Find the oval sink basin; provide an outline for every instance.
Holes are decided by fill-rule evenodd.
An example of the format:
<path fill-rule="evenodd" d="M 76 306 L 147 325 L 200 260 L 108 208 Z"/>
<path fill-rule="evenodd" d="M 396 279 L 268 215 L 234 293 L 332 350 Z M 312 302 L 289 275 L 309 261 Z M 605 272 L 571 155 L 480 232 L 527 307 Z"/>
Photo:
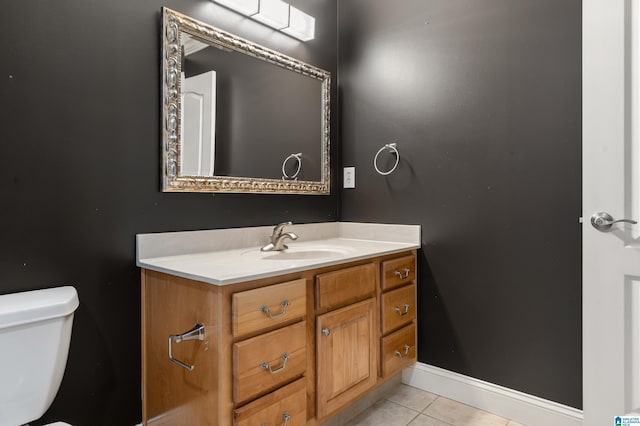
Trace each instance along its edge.
<path fill-rule="evenodd" d="M 317 247 L 309 246 L 307 247 L 291 247 L 283 251 L 272 251 L 262 252 L 259 248 L 242 253 L 243 256 L 248 255 L 252 255 L 261 260 L 272 260 L 276 261 L 283 260 L 309 260 L 348 255 L 351 250 L 340 247 Z"/>
<path fill-rule="evenodd" d="M 329 249 L 317 250 L 302 250 L 290 251 L 289 249 L 284 251 L 278 252 L 265 252 L 266 255 L 261 258 L 267 260 L 293 260 L 314 259 L 347 254 L 342 251 L 338 251 Z"/>

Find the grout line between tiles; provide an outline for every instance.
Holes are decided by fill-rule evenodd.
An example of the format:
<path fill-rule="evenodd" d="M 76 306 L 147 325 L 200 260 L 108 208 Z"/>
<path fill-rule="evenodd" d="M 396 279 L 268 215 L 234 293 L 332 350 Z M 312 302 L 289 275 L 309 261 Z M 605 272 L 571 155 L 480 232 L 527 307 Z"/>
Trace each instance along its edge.
<path fill-rule="evenodd" d="M 454 424 L 430 415 L 427 411 L 435 402 L 444 397 L 434 394 L 435 398 L 431 401 L 420 411 L 416 410 L 415 408 L 409 407 L 398 401 L 394 401 L 390 399 L 391 395 L 384 396 L 377 401 L 373 405 L 350 420 L 345 426 L 350 426 L 354 425 L 353 420 L 357 417 L 361 415 L 366 411 L 370 410 L 377 411 L 374 406 L 384 401 L 405 409 L 414 414 L 414 415 L 409 422 L 401 426 L 409 426 L 422 415 L 428 418 L 441 423 L 441 424 L 449 426 L 457 426 Z M 509 426 L 511 419 L 502 418 L 502 420 L 506 420 L 505 426 Z M 479 412 L 491 413 L 469 406 Z"/>
<path fill-rule="evenodd" d="M 440 397 L 441 396 L 438 396 L 430 402 L 421 412 L 421 413 L 426 415 L 425 412 L 429 407 L 435 403 Z M 430 415 L 429 417 L 431 417 Z"/>
<path fill-rule="evenodd" d="M 420 416 L 421 413 L 417 412 L 415 416 L 405 425 L 408 426 L 416 419 L 416 418 Z"/>

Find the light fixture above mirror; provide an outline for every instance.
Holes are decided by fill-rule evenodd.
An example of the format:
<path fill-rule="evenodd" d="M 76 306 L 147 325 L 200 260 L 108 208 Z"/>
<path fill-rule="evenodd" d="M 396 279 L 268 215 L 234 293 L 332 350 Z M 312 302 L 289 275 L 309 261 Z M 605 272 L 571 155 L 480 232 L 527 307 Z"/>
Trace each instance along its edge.
<path fill-rule="evenodd" d="M 289 35 L 302 41 L 308 41 L 315 39 L 315 18 L 281 0 L 212 0 L 215 2 Z"/>
<path fill-rule="evenodd" d="M 251 16 L 259 12 L 259 0 L 214 0 L 215 2 L 244 15 Z"/>

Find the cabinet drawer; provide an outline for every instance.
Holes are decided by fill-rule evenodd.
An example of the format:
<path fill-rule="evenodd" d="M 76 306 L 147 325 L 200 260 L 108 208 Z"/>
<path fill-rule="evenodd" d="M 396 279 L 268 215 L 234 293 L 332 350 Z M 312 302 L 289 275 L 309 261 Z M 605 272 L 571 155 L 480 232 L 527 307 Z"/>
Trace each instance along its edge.
<path fill-rule="evenodd" d="M 416 274 L 416 257 L 413 255 L 403 257 L 386 261 L 382 263 L 382 279 L 381 284 L 383 290 L 391 289 L 415 280 Z"/>
<path fill-rule="evenodd" d="M 233 398 L 235 403 L 241 403 L 273 389 L 303 374 L 307 366 L 306 353 L 306 321 L 299 323 L 240 342 L 233 344 Z"/>
<path fill-rule="evenodd" d="M 382 371 L 383 377 L 387 377 L 396 373 L 402 369 L 416 361 L 416 325 L 413 323 L 381 339 L 381 349 Z"/>
<path fill-rule="evenodd" d="M 382 333 L 385 334 L 392 330 L 396 329 L 413 321 L 416 317 L 416 284 L 410 285 L 396 289 L 383 294 L 381 301 L 381 318 Z"/>
<path fill-rule="evenodd" d="M 306 283 L 304 279 L 292 281 L 233 294 L 232 299 L 232 330 L 234 337 L 261 330 L 306 315 Z"/>
<path fill-rule="evenodd" d="M 332 308 L 369 297 L 375 293 L 376 269 L 374 264 L 367 264 L 321 274 L 316 277 L 316 303 L 318 309 Z"/>
<path fill-rule="evenodd" d="M 307 424 L 306 401 L 306 380 L 300 379 L 234 411 L 234 426 L 247 426 L 272 425 L 303 426 Z"/>

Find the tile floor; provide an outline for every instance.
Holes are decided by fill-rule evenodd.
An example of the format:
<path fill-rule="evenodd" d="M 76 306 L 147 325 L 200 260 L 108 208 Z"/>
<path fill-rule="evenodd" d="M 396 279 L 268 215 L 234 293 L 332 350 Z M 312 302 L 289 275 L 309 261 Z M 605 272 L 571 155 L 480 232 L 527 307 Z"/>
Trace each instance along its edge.
<path fill-rule="evenodd" d="M 379 425 L 386 426 L 525 426 L 520 424 L 431 393 L 400 383 L 391 393 L 368 409 L 349 421 L 345 426 L 375 426 Z"/>

